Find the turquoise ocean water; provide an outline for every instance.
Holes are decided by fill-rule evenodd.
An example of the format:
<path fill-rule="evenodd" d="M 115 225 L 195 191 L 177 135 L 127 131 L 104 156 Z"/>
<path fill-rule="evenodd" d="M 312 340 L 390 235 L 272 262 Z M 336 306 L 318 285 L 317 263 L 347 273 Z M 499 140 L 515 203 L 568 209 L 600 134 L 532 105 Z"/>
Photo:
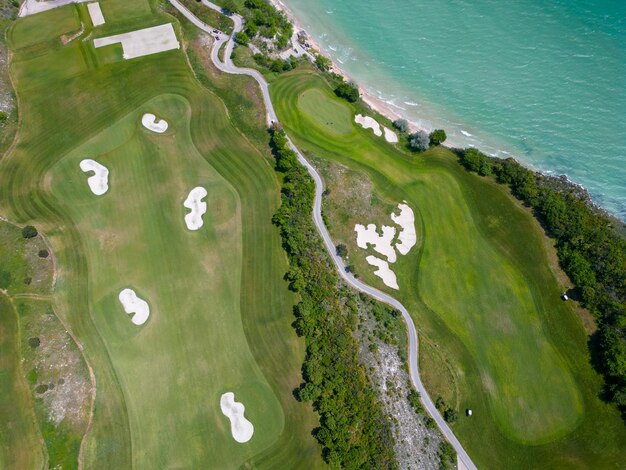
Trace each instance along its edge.
<path fill-rule="evenodd" d="M 534 169 L 566 175 L 589 190 L 595 202 L 626 221 L 626 0 L 515 0 L 283 0 L 305 29 L 359 85 L 386 102 L 410 120 L 428 128 L 443 127 L 455 143 L 476 146 L 493 155 L 504 156 L 511 155 Z"/>

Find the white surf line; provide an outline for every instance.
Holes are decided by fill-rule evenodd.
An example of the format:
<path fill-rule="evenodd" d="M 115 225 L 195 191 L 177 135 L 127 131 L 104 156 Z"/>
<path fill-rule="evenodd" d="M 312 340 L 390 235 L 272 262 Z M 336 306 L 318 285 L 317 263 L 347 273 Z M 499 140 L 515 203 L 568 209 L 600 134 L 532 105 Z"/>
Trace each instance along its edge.
<path fill-rule="evenodd" d="M 382 225 L 382 236 L 378 235 L 376 224 L 368 224 L 367 228 L 360 224 L 356 224 L 354 229 L 357 234 L 357 245 L 363 249 L 367 249 L 369 244 L 373 245 L 375 251 L 385 256 L 390 263 L 395 263 L 397 257 L 392 242 L 395 236 L 396 230 L 394 227 Z"/>
<path fill-rule="evenodd" d="M 127 288 L 120 291 L 118 298 L 124 309 L 127 314 L 133 313 L 132 322 L 136 325 L 141 325 L 145 323 L 149 317 L 150 311 L 148 303 L 137 296 L 134 290 Z"/>
<path fill-rule="evenodd" d="M 99 2 L 94 2 L 87 5 L 88 10 L 93 26 L 99 26 L 106 23 L 102 12 L 100 6 Z"/>
<path fill-rule="evenodd" d="M 142 117 L 141 121 L 143 126 L 148 129 L 156 133 L 164 133 L 168 128 L 168 122 L 162 119 L 158 120 L 154 114 L 150 113 L 145 113 Z"/>
<path fill-rule="evenodd" d="M 199 230 L 203 225 L 203 216 L 207 211 L 207 203 L 201 200 L 207 196 L 207 192 L 205 188 L 198 186 L 191 190 L 183 204 L 187 208 L 191 211 L 184 217 L 187 228 L 194 231 Z"/>
<path fill-rule="evenodd" d="M 415 219 L 413 211 L 405 202 L 399 204 L 400 214 L 396 215 L 392 211 L 391 216 L 392 220 L 402 228 L 398 236 L 398 241 L 394 247 L 403 255 L 408 254 L 412 247 L 416 244 L 417 238 L 415 226 Z"/>
<path fill-rule="evenodd" d="M 379 137 L 382 136 L 382 132 L 380 126 L 378 122 L 372 118 L 368 116 L 363 116 L 360 114 L 355 115 L 355 122 L 361 125 L 365 129 L 372 129 L 375 135 Z"/>
<path fill-rule="evenodd" d="M 180 44 L 177 39 L 174 29 L 171 23 L 167 23 L 161 25 L 138 30 L 116 35 L 94 39 L 94 47 L 99 48 L 118 43 L 122 44 L 124 59 L 131 59 L 166 51 L 180 48 Z"/>
<path fill-rule="evenodd" d="M 373 273 L 377 276 L 382 279 L 384 284 L 393 289 L 400 290 L 397 282 L 397 278 L 395 274 L 389 267 L 388 262 L 374 256 L 370 255 L 365 258 L 368 264 L 379 268 Z"/>
<path fill-rule="evenodd" d="M 232 436 L 236 442 L 241 443 L 247 442 L 252 438 L 254 431 L 254 427 L 250 421 L 244 417 L 245 407 L 242 403 L 234 401 L 235 394 L 231 392 L 226 392 L 221 396 L 220 403 L 220 407 L 223 414 L 230 420 Z"/>
<path fill-rule="evenodd" d="M 81 170 L 86 173 L 93 172 L 94 174 L 87 179 L 88 184 L 92 193 L 99 196 L 105 194 L 108 190 L 108 180 L 109 170 L 103 165 L 91 159 L 83 159 L 80 163 Z"/>
<path fill-rule="evenodd" d="M 363 292 L 380 301 L 387 304 L 400 311 L 407 326 L 409 344 L 408 349 L 409 372 L 413 385 L 420 394 L 422 402 L 425 408 L 436 423 L 444 436 L 454 448 L 457 453 L 458 458 L 468 470 L 476 470 L 477 468 L 438 410 L 424 386 L 419 375 L 417 346 L 418 340 L 416 329 L 412 318 L 405 307 L 397 300 L 389 295 L 362 282 L 346 271 L 346 266 L 342 258 L 336 254 L 336 248 L 323 221 L 321 209 L 324 187 L 322 179 L 315 169 L 287 136 L 290 147 L 297 154 L 299 162 L 308 170 L 315 183 L 315 195 L 313 213 L 313 220 L 323 240 L 329 255 L 336 267 L 340 276 L 350 285 L 359 291 Z M 267 114 L 267 120 L 268 126 L 278 122 L 269 92 L 269 87 L 263 76 L 258 71 L 251 69 L 238 68 L 232 64 L 231 53 L 234 46 L 233 36 L 244 28 L 241 16 L 233 14 L 231 18 L 235 26 L 230 38 L 216 41 L 211 52 L 211 60 L 218 69 L 225 73 L 239 75 L 247 75 L 255 79 L 260 86 Z M 171 4 L 195 25 L 206 33 L 211 34 L 213 29 L 198 19 L 177 0 L 169 0 Z M 224 56 L 226 62 L 222 62 L 219 57 L 219 49 L 226 43 Z M 205 0 L 201 0 L 203 4 L 210 5 L 219 11 L 220 7 Z"/>

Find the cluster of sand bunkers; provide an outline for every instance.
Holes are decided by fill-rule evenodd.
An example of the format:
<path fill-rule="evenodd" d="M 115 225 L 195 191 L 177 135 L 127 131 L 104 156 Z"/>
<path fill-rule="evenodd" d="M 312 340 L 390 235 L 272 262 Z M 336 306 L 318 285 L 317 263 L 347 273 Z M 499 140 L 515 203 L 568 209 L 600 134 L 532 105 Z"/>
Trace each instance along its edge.
<path fill-rule="evenodd" d="M 231 392 L 226 392 L 221 396 L 220 403 L 221 412 L 229 419 L 231 426 L 231 433 L 234 440 L 239 443 L 246 443 L 252 438 L 254 431 L 253 425 L 244 415 L 245 407 L 242 403 L 235 401 L 235 395 Z M 203 217 L 207 211 L 207 203 L 203 201 L 208 195 L 207 190 L 201 186 L 192 188 L 182 205 L 190 211 L 184 216 L 185 226 L 192 231 L 198 231 L 204 224 Z M 147 301 L 139 297 L 133 288 L 125 288 L 118 294 L 118 299 L 126 315 L 132 315 L 131 320 L 134 325 L 140 326 L 146 323 L 150 315 L 150 307 Z M 83 159 L 80 163 L 80 169 L 85 173 L 92 173 L 87 180 L 88 187 L 94 195 L 101 196 L 107 193 L 109 189 L 109 168 L 92 159 Z M 147 113 L 142 116 L 141 122 L 144 127 L 150 131 L 159 134 L 166 132 L 169 126 L 167 121 L 157 118 L 153 113 Z"/>
<path fill-rule="evenodd" d="M 390 129 L 384 126 L 381 126 L 376 120 L 371 117 L 358 114 L 355 117 L 355 122 L 360 125 L 365 129 L 372 129 L 374 133 L 377 137 L 381 137 L 384 133 L 385 140 L 390 143 L 398 143 L 398 138 L 396 133 Z"/>
<path fill-rule="evenodd" d="M 378 269 L 373 273 L 382 279 L 383 283 L 388 287 L 398 290 L 399 288 L 396 275 L 388 263 L 395 263 L 397 259 L 397 252 L 401 255 L 407 255 L 416 243 L 417 239 L 414 212 L 405 202 L 398 204 L 399 216 L 392 212 L 390 216 L 393 222 L 401 228 L 396 238 L 396 227 L 383 225 L 380 234 L 375 224 L 370 224 L 366 227 L 357 223 L 354 228 L 357 235 L 357 245 L 361 248 L 367 250 L 370 244 L 374 250 L 387 260 L 372 255 L 366 256 L 366 262 Z"/>

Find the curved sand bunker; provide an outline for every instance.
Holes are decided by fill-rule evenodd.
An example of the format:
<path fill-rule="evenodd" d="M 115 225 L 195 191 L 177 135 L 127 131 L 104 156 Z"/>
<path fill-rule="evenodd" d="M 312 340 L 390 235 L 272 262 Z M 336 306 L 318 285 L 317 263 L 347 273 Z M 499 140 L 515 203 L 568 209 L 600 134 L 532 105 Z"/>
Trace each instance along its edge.
<path fill-rule="evenodd" d="M 164 133 L 168 128 L 168 123 L 162 119 L 157 121 L 156 115 L 149 113 L 143 114 L 142 121 L 141 120 L 143 126 L 152 131 L 158 133 Z"/>
<path fill-rule="evenodd" d="M 244 417 L 245 407 L 243 404 L 234 400 L 234 393 L 230 392 L 226 392 L 221 396 L 220 405 L 222 413 L 230 420 L 231 426 L 231 432 L 234 440 L 240 443 L 244 443 L 248 441 L 252 438 L 254 432 L 254 428 L 251 422 Z"/>
<path fill-rule="evenodd" d="M 203 225 L 203 216 L 207 211 L 207 203 L 201 200 L 207 196 L 207 192 L 205 188 L 199 186 L 192 189 L 183 204 L 186 208 L 191 209 L 189 213 L 185 215 L 185 221 L 186 225 L 189 230 L 199 230 Z"/>
<path fill-rule="evenodd" d="M 134 290 L 128 288 L 121 291 L 118 297 L 126 313 L 129 314 L 133 313 L 132 322 L 136 325 L 141 325 L 146 322 L 149 316 L 149 307 L 147 302 L 137 296 Z"/>
<path fill-rule="evenodd" d="M 386 127 L 383 127 L 384 131 L 385 140 L 390 143 L 398 143 L 398 138 L 396 133 L 390 129 Z"/>
<path fill-rule="evenodd" d="M 406 203 L 402 203 L 397 206 L 400 210 L 400 215 L 391 214 L 391 217 L 394 222 L 402 228 L 398 236 L 398 241 L 395 246 L 402 255 L 406 255 L 416 243 L 417 238 L 416 234 L 414 212 Z"/>
<path fill-rule="evenodd" d="M 365 129 L 373 129 L 375 135 L 379 137 L 382 136 L 382 132 L 380 126 L 378 122 L 372 118 L 367 116 L 363 116 L 359 114 L 355 116 L 355 122 L 361 125 Z"/>
<path fill-rule="evenodd" d="M 92 172 L 95 174 L 88 178 L 87 182 L 92 192 L 96 195 L 104 195 L 108 190 L 108 179 L 109 171 L 106 167 L 91 159 L 85 159 L 80 162 L 80 169 L 85 173 Z"/>
<path fill-rule="evenodd" d="M 374 250 L 387 258 L 387 262 L 374 256 L 367 256 L 366 260 L 369 264 L 380 268 L 373 273 L 382 279 L 385 285 L 397 290 L 399 289 L 395 273 L 389 268 L 389 263 L 393 263 L 397 260 L 396 249 L 402 255 L 407 255 L 416 243 L 417 239 L 415 224 L 415 218 L 413 210 L 404 202 L 398 205 L 401 214 L 397 215 L 393 212 L 389 215 L 394 223 L 401 227 L 397 240 L 394 244 L 396 228 L 382 225 L 382 236 L 378 234 L 377 228 L 375 224 L 370 224 L 366 227 L 360 224 L 356 224 L 354 229 L 357 233 L 357 246 L 363 249 L 368 249 L 368 245 L 372 245 Z"/>
<path fill-rule="evenodd" d="M 399 290 L 395 273 L 389 268 L 389 264 L 385 261 L 371 255 L 366 257 L 366 261 L 371 265 L 380 268 L 373 273 L 382 279 L 385 285 L 389 287 L 394 289 Z"/>
<path fill-rule="evenodd" d="M 354 229 L 357 233 L 357 244 L 360 248 L 367 249 L 369 244 L 373 245 L 375 251 L 385 256 L 389 262 L 394 263 L 396 260 L 396 253 L 392 244 L 396 230 L 394 227 L 386 226 L 382 226 L 382 236 L 378 235 L 377 229 L 375 224 L 369 224 L 366 229 L 362 224 L 356 224 Z"/>

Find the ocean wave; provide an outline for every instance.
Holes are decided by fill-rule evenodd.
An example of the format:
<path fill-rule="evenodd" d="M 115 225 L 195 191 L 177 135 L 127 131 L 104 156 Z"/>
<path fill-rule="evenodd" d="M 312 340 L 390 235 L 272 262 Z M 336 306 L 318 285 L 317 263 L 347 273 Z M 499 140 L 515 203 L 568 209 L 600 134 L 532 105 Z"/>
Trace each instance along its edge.
<path fill-rule="evenodd" d="M 474 136 L 470 133 L 466 131 L 461 129 L 460 131 L 461 133 L 462 134 L 467 137 L 472 137 Z"/>
<path fill-rule="evenodd" d="M 419 103 L 414 102 L 410 101 L 404 101 L 404 105 L 405 103 L 406 105 L 416 107 L 414 106 L 419 106 Z"/>

